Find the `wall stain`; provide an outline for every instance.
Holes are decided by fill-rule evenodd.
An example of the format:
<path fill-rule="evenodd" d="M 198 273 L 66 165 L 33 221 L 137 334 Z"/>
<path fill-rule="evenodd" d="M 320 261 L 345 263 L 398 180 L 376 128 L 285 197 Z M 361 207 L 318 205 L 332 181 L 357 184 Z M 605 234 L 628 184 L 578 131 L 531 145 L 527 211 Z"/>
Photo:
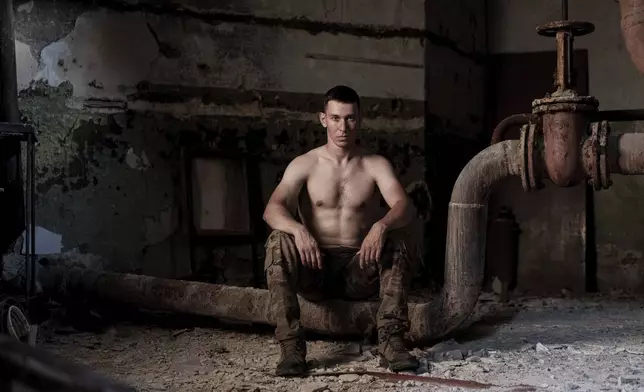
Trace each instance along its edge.
<path fill-rule="evenodd" d="M 322 33 L 341 34 L 379 39 L 396 38 L 402 38 L 426 40 L 436 46 L 448 48 L 460 56 L 470 60 L 476 64 L 482 64 L 485 59 L 485 55 L 476 51 L 469 51 L 460 47 L 453 39 L 449 38 L 449 30 L 443 34 L 433 32 L 429 30 L 407 27 L 395 27 L 337 22 L 329 22 L 317 21 L 304 17 L 291 18 L 265 17 L 248 14 L 231 13 L 216 11 L 201 11 L 187 7 L 177 3 L 152 1 L 140 1 L 133 3 L 123 0 L 94 0 L 93 5 L 124 12 L 141 12 L 165 16 L 194 18 L 205 23 L 216 25 L 223 22 L 232 23 L 251 24 L 305 31 L 313 35 Z"/>

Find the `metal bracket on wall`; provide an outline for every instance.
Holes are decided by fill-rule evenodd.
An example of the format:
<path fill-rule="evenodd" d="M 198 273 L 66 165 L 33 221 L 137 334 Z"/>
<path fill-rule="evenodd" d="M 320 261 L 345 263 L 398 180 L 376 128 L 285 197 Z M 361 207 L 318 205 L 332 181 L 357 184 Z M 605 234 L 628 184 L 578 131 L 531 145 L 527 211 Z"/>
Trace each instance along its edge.
<path fill-rule="evenodd" d="M 12 139 L 26 144 L 27 151 L 26 170 L 26 187 L 25 209 L 26 213 L 27 229 L 25 233 L 25 271 L 26 275 L 25 284 L 25 298 L 27 311 L 29 311 L 29 303 L 35 291 L 35 145 L 37 141 L 36 133 L 33 127 L 24 124 L 0 122 L 0 139 Z"/>

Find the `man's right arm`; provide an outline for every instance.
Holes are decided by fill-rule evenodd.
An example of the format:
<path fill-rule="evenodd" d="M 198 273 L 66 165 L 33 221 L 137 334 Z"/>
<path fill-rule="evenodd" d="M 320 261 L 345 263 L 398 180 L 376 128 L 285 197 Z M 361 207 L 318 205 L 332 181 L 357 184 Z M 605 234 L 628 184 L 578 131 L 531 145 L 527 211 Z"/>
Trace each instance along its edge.
<path fill-rule="evenodd" d="M 317 269 L 322 269 L 322 257 L 316 241 L 305 226 L 294 219 L 294 213 L 297 209 L 298 196 L 307 178 L 315 159 L 310 156 L 305 155 L 296 158 L 288 165 L 282 179 L 268 201 L 263 217 L 266 222 L 272 229 L 282 231 L 293 236 L 302 263 L 310 268 Z"/>
<path fill-rule="evenodd" d="M 295 220 L 294 215 L 297 210 L 297 206 L 298 196 L 304 183 L 305 183 L 311 163 L 311 158 L 307 156 L 299 156 L 288 165 L 280 182 L 277 186 L 270 198 L 265 209 L 263 217 L 265 221 L 272 229 L 282 231 L 294 235 L 303 228 L 302 224 Z"/>

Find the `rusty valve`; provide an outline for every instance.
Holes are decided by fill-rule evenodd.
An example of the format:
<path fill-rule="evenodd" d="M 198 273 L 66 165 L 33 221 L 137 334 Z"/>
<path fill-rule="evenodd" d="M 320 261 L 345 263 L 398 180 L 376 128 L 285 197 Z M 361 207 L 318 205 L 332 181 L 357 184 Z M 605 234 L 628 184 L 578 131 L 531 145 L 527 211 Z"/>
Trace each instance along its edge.
<path fill-rule="evenodd" d="M 509 126 L 522 126 L 520 144 L 523 156 L 521 175 L 523 187 L 527 191 L 533 191 L 543 188 L 542 179 L 549 178 L 554 184 L 564 187 L 574 186 L 588 178 L 596 190 L 608 188 L 611 184 L 607 159 L 607 141 L 609 130 L 608 121 L 595 122 L 602 114 L 598 112 L 599 102 L 594 97 L 579 95 L 575 88 L 575 78 L 572 58 L 574 37 L 590 34 L 594 31 L 594 24 L 587 22 L 568 20 L 568 1 L 562 0 L 562 20 L 547 23 L 537 28 L 538 35 L 557 38 L 557 62 L 554 77 L 554 92 L 532 102 L 532 113 L 515 115 L 503 120 L 495 130 L 491 144 L 501 141 Z"/>
<path fill-rule="evenodd" d="M 582 140 L 590 126 L 592 114 L 598 111 L 599 102 L 593 96 L 581 96 L 574 89 L 574 75 L 572 63 L 573 43 L 574 37 L 589 34 L 594 31 L 594 24 L 587 22 L 563 20 L 548 23 L 537 28 L 538 35 L 557 38 L 557 63 L 554 81 L 556 91 L 540 99 L 534 100 L 532 104 L 532 118 L 530 126 L 524 129 L 526 136 L 523 142 L 526 149 L 524 187 L 528 190 L 539 189 L 539 183 L 536 165 L 534 148 L 542 149 L 545 173 L 555 185 L 564 187 L 575 186 L 585 179 L 582 161 Z M 562 15 L 565 20 L 568 16 L 567 1 L 562 1 Z M 539 145 L 540 139 L 534 133 L 542 134 L 543 146 Z"/>

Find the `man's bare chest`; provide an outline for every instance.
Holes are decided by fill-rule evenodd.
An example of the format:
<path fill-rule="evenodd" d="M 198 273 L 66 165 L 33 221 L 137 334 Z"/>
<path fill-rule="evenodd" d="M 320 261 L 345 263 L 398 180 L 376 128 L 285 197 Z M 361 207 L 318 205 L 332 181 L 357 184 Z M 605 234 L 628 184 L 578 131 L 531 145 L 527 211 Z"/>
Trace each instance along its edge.
<path fill-rule="evenodd" d="M 319 168 L 310 174 L 306 184 L 308 193 L 313 207 L 324 208 L 364 208 L 373 196 L 375 188 L 374 180 L 363 170 L 358 169 L 348 170 L 334 170 L 327 168 Z"/>

